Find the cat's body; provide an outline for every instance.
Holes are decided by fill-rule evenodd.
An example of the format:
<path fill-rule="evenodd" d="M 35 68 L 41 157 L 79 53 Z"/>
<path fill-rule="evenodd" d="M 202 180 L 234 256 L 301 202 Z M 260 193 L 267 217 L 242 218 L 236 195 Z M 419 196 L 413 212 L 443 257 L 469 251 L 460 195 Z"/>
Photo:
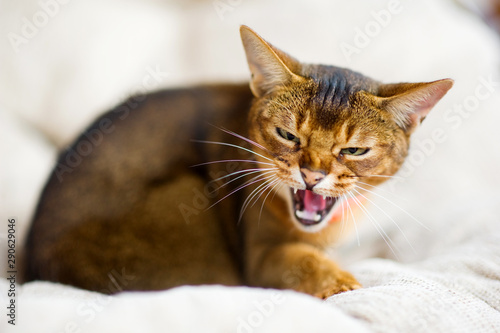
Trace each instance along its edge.
<path fill-rule="evenodd" d="M 212 198 L 205 194 L 205 188 L 210 179 L 208 168 L 219 174 L 227 167 L 224 163 L 197 167 L 192 166 L 214 159 L 222 159 L 227 147 L 204 147 L 192 139 L 223 141 L 234 138 L 210 126 L 210 123 L 245 131 L 245 118 L 252 99 L 250 89 L 246 86 L 216 86 L 167 91 L 150 94 L 140 102 L 132 102 L 137 105 L 128 115 L 120 110 L 126 110 L 127 103 L 100 118 L 110 120 L 112 131 L 103 134 L 102 143 L 92 147 L 92 153 L 87 156 L 78 154 L 77 143 L 66 154 L 62 154 L 55 171 L 48 184 L 36 216 L 29 246 L 38 250 L 29 254 L 31 277 L 59 281 L 98 291 L 106 289 L 110 281 L 108 275 L 113 271 L 135 276 L 123 289 L 163 289 L 181 284 L 219 283 L 236 284 L 242 282 L 239 269 L 235 264 L 239 259 L 232 256 L 239 252 L 229 247 L 238 245 L 237 229 L 225 230 L 217 218 L 222 210 L 234 207 L 238 196 L 232 196 L 209 210 L 207 202 Z M 81 158 L 81 163 L 73 167 L 68 155 L 76 152 Z M 98 139 L 99 120 L 85 132 L 94 134 Z M 78 141 L 89 142 L 90 135 L 83 134 Z M 172 272 L 166 276 L 162 271 L 162 265 Z M 213 155 L 205 153 L 203 148 L 214 149 Z"/>
<path fill-rule="evenodd" d="M 424 84 L 384 85 L 351 71 L 329 66 L 302 65 L 265 42 L 245 26 L 242 35 L 252 75 L 251 89 L 246 85 L 223 85 L 164 91 L 146 95 L 140 102 L 134 99 L 103 116 L 78 139 L 70 150 L 63 154 L 41 197 L 27 245 L 28 279 L 46 279 L 108 293 L 123 290 L 158 290 L 185 284 L 205 284 L 248 285 L 294 289 L 322 297 L 360 287 L 352 275 L 339 269 L 322 251 L 338 238 L 342 226 L 340 220 L 347 220 L 352 212 L 340 199 L 358 200 L 364 190 L 354 184 L 361 180 L 368 186 L 375 186 L 397 171 L 407 153 L 410 134 L 431 108 L 452 85 L 450 80 Z"/>

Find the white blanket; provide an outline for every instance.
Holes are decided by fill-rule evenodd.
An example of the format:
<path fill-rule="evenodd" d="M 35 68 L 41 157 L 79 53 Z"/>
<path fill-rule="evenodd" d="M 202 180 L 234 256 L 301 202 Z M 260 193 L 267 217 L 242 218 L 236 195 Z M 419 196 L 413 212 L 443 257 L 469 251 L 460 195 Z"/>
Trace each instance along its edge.
<path fill-rule="evenodd" d="M 277 46 L 304 61 L 328 63 L 351 68 L 384 81 L 428 81 L 448 77 L 456 80 L 455 86 L 430 114 L 414 138 L 410 157 L 397 177 L 372 194 L 367 206 L 371 215 L 357 222 L 357 231 L 330 253 L 364 285 L 363 289 L 336 295 L 324 301 L 290 291 L 214 286 L 184 287 L 162 292 L 130 293 L 106 296 L 42 281 L 15 286 L 16 297 L 9 297 L 10 281 L 0 280 L 0 332 L 340 332 L 500 332 L 500 162 L 499 141 L 500 106 L 499 51 L 497 37 L 478 19 L 449 0 L 396 1 L 310 1 L 306 4 L 281 1 L 183 1 L 182 5 L 172 1 L 100 1 L 26 0 L 0 3 L 0 40 L 0 180 L 0 240 L 0 275 L 7 278 L 7 219 L 16 217 L 17 260 L 40 191 L 52 167 L 58 149 L 67 144 L 94 117 L 133 92 L 200 82 L 245 79 L 248 73 L 238 36 L 238 24 L 247 24 Z M 15 299 L 15 326 L 8 323 L 9 303 Z"/>

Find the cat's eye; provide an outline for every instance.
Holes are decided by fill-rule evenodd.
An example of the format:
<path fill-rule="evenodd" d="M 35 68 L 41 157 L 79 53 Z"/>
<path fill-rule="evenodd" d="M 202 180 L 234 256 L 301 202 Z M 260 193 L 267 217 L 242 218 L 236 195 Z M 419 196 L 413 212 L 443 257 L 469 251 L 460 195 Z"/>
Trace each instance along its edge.
<path fill-rule="evenodd" d="M 341 150 L 341 154 L 345 155 L 358 156 L 366 154 L 369 150 L 370 149 L 364 148 L 360 148 L 352 147 L 350 148 L 346 148 Z"/>
<path fill-rule="evenodd" d="M 283 129 L 277 127 L 276 129 L 278 134 L 283 138 L 289 141 L 291 141 L 297 143 L 297 144 L 300 143 L 300 139 L 294 135 L 287 131 Z"/>

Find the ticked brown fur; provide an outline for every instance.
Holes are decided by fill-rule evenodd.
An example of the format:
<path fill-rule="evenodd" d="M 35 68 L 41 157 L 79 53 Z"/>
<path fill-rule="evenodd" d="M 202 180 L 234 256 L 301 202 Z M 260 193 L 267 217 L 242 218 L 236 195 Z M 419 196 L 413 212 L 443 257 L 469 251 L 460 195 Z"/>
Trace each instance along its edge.
<path fill-rule="evenodd" d="M 124 113 L 126 103 L 103 115 L 61 156 L 40 200 L 27 243 L 27 280 L 43 279 L 108 293 L 124 290 L 161 290 L 181 285 L 216 284 L 288 288 L 323 297 L 361 287 L 352 275 L 340 269 L 323 251 L 338 238 L 341 223 L 331 214 L 318 221 L 299 220 L 293 202 L 295 188 L 299 193 L 314 192 L 313 198 L 349 198 L 363 194 L 358 182 L 376 186 L 398 170 L 407 154 L 410 135 L 431 109 L 453 84 L 451 80 L 412 84 L 383 84 L 346 69 L 328 66 L 302 64 L 269 44 L 247 27 L 241 27 L 241 34 L 252 76 L 251 85 L 218 85 L 156 92 L 134 101 L 135 108 Z M 85 140 L 91 143 L 89 150 L 84 150 Z M 257 171 L 239 179 L 246 172 Z"/>

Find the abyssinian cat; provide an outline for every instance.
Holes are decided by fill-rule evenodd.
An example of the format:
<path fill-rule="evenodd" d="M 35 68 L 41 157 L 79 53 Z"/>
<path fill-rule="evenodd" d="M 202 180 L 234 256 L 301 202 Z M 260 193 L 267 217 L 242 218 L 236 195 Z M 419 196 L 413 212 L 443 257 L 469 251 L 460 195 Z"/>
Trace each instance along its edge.
<path fill-rule="evenodd" d="M 400 168 L 408 152 L 410 136 L 432 108 L 454 84 L 450 79 L 424 83 L 384 84 L 347 69 L 330 66 L 303 64 L 270 44 L 245 25 L 240 31 L 251 74 L 250 85 L 216 85 L 156 92 L 129 101 L 97 119 L 59 159 L 41 197 L 27 242 L 27 280 L 40 279 L 59 282 L 106 293 L 128 290 L 160 290 L 182 285 L 216 284 L 257 286 L 297 290 L 323 298 L 360 287 L 356 279 L 326 256 L 324 249 L 337 239 L 344 224 L 349 224 L 354 211 L 367 191 L 386 180 Z"/>

